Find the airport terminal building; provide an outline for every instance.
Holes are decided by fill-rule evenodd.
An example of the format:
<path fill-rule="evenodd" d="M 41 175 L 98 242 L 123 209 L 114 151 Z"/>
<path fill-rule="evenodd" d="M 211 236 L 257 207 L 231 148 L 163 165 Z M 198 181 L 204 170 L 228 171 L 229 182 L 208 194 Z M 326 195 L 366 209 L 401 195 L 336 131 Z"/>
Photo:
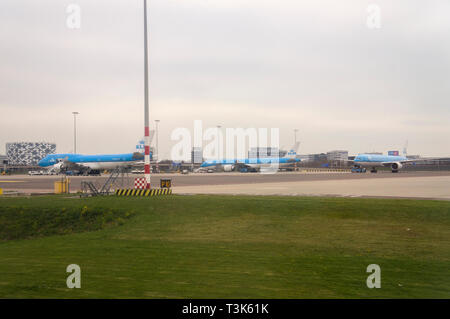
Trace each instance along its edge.
<path fill-rule="evenodd" d="M 193 147 L 191 153 L 191 163 L 196 164 L 201 164 L 203 161 L 203 149 L 200 147 Z"/>
<path fill-rule="evenodd" d="M 11 143 L 6 143 L 6 154 L 9 166 L 10 165 L 33 166 L 38 164 L 40 160 L 49 154 L 53 154 L 56 153 L 56 144 L 52 143 L 42 142 L 13 142 Z"/>

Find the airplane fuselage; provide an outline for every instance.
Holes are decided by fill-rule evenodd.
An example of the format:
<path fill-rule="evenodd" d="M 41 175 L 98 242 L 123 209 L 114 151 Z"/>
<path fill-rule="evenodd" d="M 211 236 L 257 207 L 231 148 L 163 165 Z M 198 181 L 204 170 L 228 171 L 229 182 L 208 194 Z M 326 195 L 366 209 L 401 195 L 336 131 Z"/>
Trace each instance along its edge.
<path fill-rule="evenodd" d="M 358 154 L 353 161 L 357 166 L 366 167 L 379 167 L 386 166 L 382 163 L 402 162 L 408 159 L 404 156 L 381 155 L 375 154 Z"/>
<path fill-rule="evenodd" d="M 258 168 L 265 165 L 280 164 L 280 165 L 285 164 L 291 164 L 296 162 L 300 162 L 300 159 L 292 158 L 277 158 L 258 158 L 236 159 L 209 160 L 206 161 L 201 164 L 201 167 L 208 167 L 222 165 L 222 166 L 231 165 L 243 165 L 248 166 L 254 168 Z"/>
<path fill-rule="evenodd" d="M 133 157 L 133 153 L 126 153 L 124 154 L 115 154 L 93 155 L 71 154 L 52 154 L 48 155 L 39 162 L 39 166 L 44 167 L 51 167 L 63 162 L 70 162 L 94 170 L 107 170 L 130 165 L 132 163 L 138 161 Z"/>

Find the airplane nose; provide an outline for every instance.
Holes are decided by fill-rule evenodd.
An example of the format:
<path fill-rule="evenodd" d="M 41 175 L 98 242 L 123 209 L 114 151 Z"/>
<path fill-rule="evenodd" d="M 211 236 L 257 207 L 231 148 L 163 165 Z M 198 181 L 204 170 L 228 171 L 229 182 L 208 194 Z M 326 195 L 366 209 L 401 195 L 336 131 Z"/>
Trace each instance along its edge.
<path fill-rule="evenodd" d="M 45 158 L 44 158 L 42 159 L 38 162 L 39 167 L 40 166 L 45 166 L 45 160 L 44 162 Z"/>

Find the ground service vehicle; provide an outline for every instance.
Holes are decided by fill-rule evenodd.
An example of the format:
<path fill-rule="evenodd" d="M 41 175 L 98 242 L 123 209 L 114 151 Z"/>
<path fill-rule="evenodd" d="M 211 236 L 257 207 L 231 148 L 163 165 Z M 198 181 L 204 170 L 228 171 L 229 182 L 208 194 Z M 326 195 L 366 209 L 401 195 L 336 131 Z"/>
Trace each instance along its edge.
<path fill-rule="evenodd" d="M 366 168 L 357 167 L 353 167 L 351 170 L 352 173 L 364 173 L 366 172 Z"/>

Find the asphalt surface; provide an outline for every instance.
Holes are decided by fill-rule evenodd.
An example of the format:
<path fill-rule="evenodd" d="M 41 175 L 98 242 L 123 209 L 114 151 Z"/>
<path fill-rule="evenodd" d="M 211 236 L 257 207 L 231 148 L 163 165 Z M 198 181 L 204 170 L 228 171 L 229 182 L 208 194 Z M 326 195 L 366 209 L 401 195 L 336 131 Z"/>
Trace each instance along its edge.
<path fill-rule="evenodd" d="M 421 172 L 401 171 L 395 174 L 385 171 L 381 171 L 375 174 L 369 173 L 364 174 L 344 172 L 335 173 L 331 172 L 285 172 L 274 174 L 244 173 L 200 173 L 183 175 L 179 174 L 152 174 L 152 187 L 158 187 L 161 178 L 171 178 L 174 192 L 181 194 L 232 194 L 273 195 L 364 196 L 388 196 L 450 199 L 450 171 L 431 171 Z M 40 176 L 14 175 L 12 176 L 0 176 L 0 188 L 3 188 L 5 193 L 12 192 L 27 193 L 52 193 L 54 189 L 54 182 L 61 180 L 61 176 Z M 70 191 L 77 191 L 81 189 L 81 181 L 92 181 L 98 188 L 107 180 L 108 176 L 75 176 L 70 178 Z M 129 174 L 118 179 L 115 183 L 116 187 L 134 188 L 134 179 L 142 176 Z"/>
<path fill-rule="evenodd" d="M 243 184 L 211 185 L 207 187 L 203 186 L 183 186 L 175 187 L 173 191 L 176 194 L 217 194 L 240 195 L 307 196 L 359 197 L 407 198 L 429 199 L 450 200 L 450 175 L 445 176 L 410 176 L 406 178 L 397 177 L 377 178 L 341 179 L 333 179 L 273 182 L 265 183 Z"/>

